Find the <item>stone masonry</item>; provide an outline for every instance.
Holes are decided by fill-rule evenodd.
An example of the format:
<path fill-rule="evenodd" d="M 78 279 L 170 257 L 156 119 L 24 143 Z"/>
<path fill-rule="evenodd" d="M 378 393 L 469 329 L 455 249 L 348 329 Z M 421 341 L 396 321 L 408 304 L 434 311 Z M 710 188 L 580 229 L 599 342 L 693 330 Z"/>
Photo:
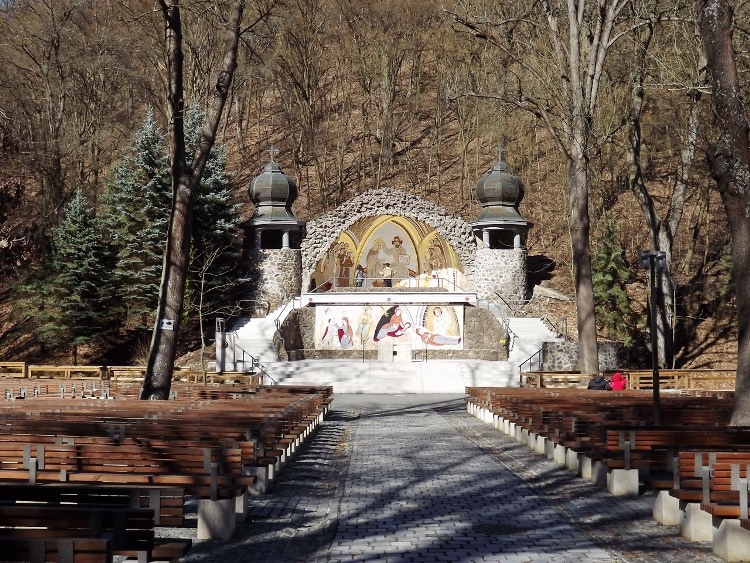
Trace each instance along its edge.
<path fill-rule="evenodd" d="M 454 217 L 442 208 L 432 203 L 397 189 L 387 188 L 376 188 L 348 201 L 321 218 L 308 222 L 306 227 L 307 233 L 302 245 L 303 287 L 308 287 L 313 270 L 339 234 L 361 219 L 368 217 L 387 215 L 401 216 L 415 219 L 431 227 L 452 246 L 463 266 L 465 274 L 471 281 L 477 244 L 471 226 L 459 217 Z M 473 288 L 463 288 L 469 291 Z"/>
<path fill-rule="evenodd" d="M 279 249 L 267 249 L 250 251 L 250 277 L 256 279 L 254 299 L 258 301 L 268 301 L 271 310 L 280 306 L 293 297 L 299 295 L 301 290 L 301 253 L 299 249 L 285 248 Z"/>
<path fill-rule="evenodd" d="M 508 302 L 516 302 L 524 299 L 526 290 L 526 261 L 527 253 L 526 249 L 499 249 L 479 248 L 476 253 L 474 283 L 478 298 L 486 299 L 496 299 L 495 292 L 499 292 Z"/>
<path fill-rule="evenodd" d="M 566 341 L 562 342 L 544 342 L 543 347 L 544 371 L 576 371 L 578 368 L 578 356 L 579 352 L 578 343 L 573 341 Z M 618 369 L 619 365 L 619 361 L 618 357 L 620 344 L 618 342 L 606 341 L 600 341 L 598 344 L 598 356 L 600 369 L 604 371 L 610 371 Z"/>

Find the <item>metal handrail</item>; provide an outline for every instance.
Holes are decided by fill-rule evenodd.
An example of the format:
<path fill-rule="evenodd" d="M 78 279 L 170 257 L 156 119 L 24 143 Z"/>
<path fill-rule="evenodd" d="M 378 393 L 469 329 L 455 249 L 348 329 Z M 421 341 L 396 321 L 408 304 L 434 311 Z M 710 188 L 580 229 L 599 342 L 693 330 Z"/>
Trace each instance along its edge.
<path fill-rule="evenodd" d="M 513 349 L 515 342 L 518 338 L 518 336 L 511 328 L 507 318 L 501 315 L 494 315 L 499 320 L 506 330 L 508 334 L 508 352 L 510 353 Z M 480 305 L 484 302 L 487 303 L 486 311 L 487 310 L 491 312 L 490 307 L 492 304 L 499 308 L 498 304 L 490 299 L 478 299 L 476 304 Z"/>
<path fill-rule="evenodd" d="M 556 319 L 562 323 L 562 329 L 558 327 L 554 320 L 544 315 L 541 319 L 549 323 L 556 333 L 563 337 L 566 342 L 569 338 L 568 337 L 567 318 L 563 317 Z"/>
<path fill-rule="evenodd" d="M 278 313 L 274 321 L 277 330 L 279 330 L 282 322 L 288 315 L 291 311 L 301 307 L 301 297 L 295 296 L 289 300 L 280 308 Z"/>
<path fill-rule="evenodd" d="M 243 368 L 245 364 L 245 356 L 247 355 L 251 360 L 251 365 L 253 369 L 255 369 L 265 377 L 267 377 L 275 384 L 279 384 L 268 372 L 265 366 L 261 363 L 259 359 L 254 356 L 235 343 L 234 347 L 235 351 L 239 349 L 242 353 L 242 360 Z M 236 331 L 235 334 L 236 337 Z"/>
<path fill-rule="evenodd" d="M 497 298 L 499 298 L 513 314 L 513 316 L 520 316 L 518 315 L 519 311 L 520 310 L 516 308 L 507 300 L 499 293 L 495 290 L 493 292 Z M 524 303 L 522 302 L 515 302 L 518 303 Z"/>
<path fill-rule="evenodd" d="M 537 351 L 519 365 L 519 384 L 523 384 L 522 378 L 523 366 L 528 363 L 530 368 L 525 371 L 534 371 L 530 369 L 532 365 L 532 360 L 538 356 L 538 365 L 541 370 L 543 363 L 543 349 L 540 349 Z"/>
<path fill-rule="evenodd" d="M 556 333 L 567 341 L 568 335 L 567 318 L 563 317 L 554 317 L 550 315 L 544 306 L 539 303 L 535 303 L 536 306 L 542 309 L 545 314 L 538 317 L 549 326 Z M 494 291 L 495 295 L 502 301 L 515 316 L 521 316 L 522 308 L 531 302 L 527 300 L 522 300 L 510 302 L 504 298 L 496 291 Z"/>
<path fill-rule="evenodd" d="M 371 286 L 366 286 L 367 282 L 372 280 L 381 281 L 385 279 L 390 279 L 393 284 L 390 289 L 427 288 L 446 288 L 450 291 L 457 292 L 466 292 L 451 280 L 447 278 L 437 277 L 433 278 L 417 277 L 410 277 L 394 277 L 390 278 L 376 277 L 366 277 L 362 278 L 362 285 L 356 285 L 341 285 L 336 283 L 336 280 L 345 278 L 334 277 L 329 278 L 311 289 L 308 293 L 322 293 L 334 289 L 344 288 L 350 290 L 366 291 L 373 288 Z M 394 282 L 404 282 L 408 282 L 404 285 L 398 285 Z M 384 289 L 387 287 L 378 287 L 378 289 Z"/>

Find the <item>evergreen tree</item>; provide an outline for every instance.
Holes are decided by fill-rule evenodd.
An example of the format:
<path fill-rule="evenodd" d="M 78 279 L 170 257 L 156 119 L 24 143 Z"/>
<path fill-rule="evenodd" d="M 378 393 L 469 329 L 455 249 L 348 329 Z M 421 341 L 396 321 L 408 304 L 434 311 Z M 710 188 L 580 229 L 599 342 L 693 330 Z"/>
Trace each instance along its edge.
<path fill-rule="evenodd" d="M 202 179 L 199 185 L 193 210 L 192 241 L 192 255 L 187 291 L 186 313 L 194 312 L 202 300 L 204 312 L 216 311 L 227 300 L 236 286 L 239 255 L 236 230 L 237 206 L 232 203 L 231 183 L 226 171 L 226 161 L 223 147 L 215 145 L 207 161 Z M 191 104 L 186 114 L 185 127 L 187 154 L 194 154 L 206 116 L 196 104 Z"/>
<path fill-rule="evenodd" d="M 114 169 L 112 174 L 105 182 L 103 220 L 112 243 L 117 251 L 117 261 L 115 269 L 118 291 L 124 307 L 123 314 L 127 325 L 134 328 L 151 329 L 152 317 L 156 308 L 171 201 L 171 182 L 169 174 L 169 163 L 164 136 L 159 130 L 154 119 L 153 112 L 149 109 L 142 127 L 136 134 L 131 152 Z"/>
<path fill-rule="evenodd" d="M 624 257 L 624 251 L 617 238 L 619 228 L 615 222 L 607 220 L 605 224 L 605 230 L 601 241 L 592 254 L 593 286 L 597 324 L 607 332 L 612 339 L 622 341 L 627 347 L 631 342 L 632 313 L 625 285 L 630 281 L 632 275 Z"/>
<path fill-rule="evenodd" d="M 35 280 L 23 288 L 31 297 L 28 305 L 34 310 L 32 316 L 35 326 L 34 334 L 39 341 L 53 348 L 69 345 L 73 347 L 74 361 L 76 361 L 77 348 L 113 331 L 116 326 L 114 317 L 115 303 L 115 288 L 112 282 L 113 256 L 111 248 L 103 240 L 100 227 L 82 194 L 78 191 L 65 209 L 63 222 L 53 233 L 51 259 L 42 272 L 38 272 Z"/>
<path fill-rule="evenodd" d="M 150 329 L 157 302 L 162 269 L 164 246 L 166 242 L 172 193 L 168 154 L 165 137 L 158 128 L 150 110 L 141 129 L 137 132 L 132 150 L 115 169 L 106 182 L 104 218 L 110 237 L 118 252 L 116 271 L 127 324 L 134 328 Z M 202 292 L 211 294 L 211 302 L 226 297 L 226 292 L 219 290 L 230 286 L 228 275 L 237 263 L 238 253 L 235 247 L 236 235 L 235 229 L 236 209 L 231 200 L 231 185 L 226 173 L 223 149 L 215 148 L 208 160 L 194 205 L 193 217 L 191 271 L 193 275 L 188 281 L 186 313 L 190 313 L 200 300 L 199 278 L 204 277 L 207 283 Z M 194 104 L 187 110 L 185 124 L 188 155 L 196 149 L 205 117 Z"/>

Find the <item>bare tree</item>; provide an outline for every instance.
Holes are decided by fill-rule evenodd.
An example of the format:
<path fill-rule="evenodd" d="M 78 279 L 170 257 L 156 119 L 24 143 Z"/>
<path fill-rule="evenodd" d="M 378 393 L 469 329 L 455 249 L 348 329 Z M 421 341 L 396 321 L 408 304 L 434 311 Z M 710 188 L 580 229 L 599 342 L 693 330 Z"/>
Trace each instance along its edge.
<path fill-rule="evenodd" d="M 495 22 L 487 17 L 475 18 L 453 12 L 454 20 L 479 39 L 492 42 L 514 66 L 506 70 L 518 84 L 511 95 L 505 95 L 500 100 L 532 113 L 545 125 L 565 159 L 567 169 L 569 222 L 573 259 L 579 345 L 579 369 L 584 373 L 598 373 L 598 358 L 591 262 L 589 204 L 589 161 L 597 147 L 595 122 L 605 74 L 605 62 L 616 41 L 630 30 L 631 22 L 622 17 L 622 12 L 631 0 L 538 0 L 533 3 L 509 7 Z M 528 34 L 538 40 L 536 53 L 532 53 L 523 43 L 524 27 L 530 22 Z"/>
<path fill-rule="evenodd" d="M 649 303 L 649 307 L 657 307 L 656 324 L 658 362 L 660 367 L 672 367 L 674 354 L 672 337 L 675 318 L 675 282 L 672 273 L 672 257 L 674 241 L 683 215 L 690 173 L 694 159 L 700 121 L 700 110 L 703 91 L 707 88 L 704 55 L 699 45 L 690 51 L 697 53 L 696 67 L 691 73 L 696 77 L 694 83 L 687 85 L 688 110 L 681 150 L 673 185 L 664 216 L 658 210 L 646 182 L 642 164 L 642 123 L 646 93 L 645 80 L 650 71 L 647 67 L 648 61 L 659 56 L 650 52 L 656 26 L 668 25 L 668 14 L 655 15 L 654 6 L 649 2 L 645 12 L 642 22 L 633 32 L 634 62 L 631 80 L 630 103 L 628 114 L 628 142 L 626 146 L 629 185 L 640 207 L 648 229 L 653 250 L 666 252 L 666 269 L 657 269 L 658 303 Z M 689 44 L 690 38 L 697 34 L 689 32 L 678 41 L 681 59 L 686 59 L 684 45 Z M 663 67 L 673 67 L 665 63 Z"/>
<path fill-rule="evenodd" d="M 298 130 L 296 146 L 294 150 L 298 176 L 303 162 L 311 162 L 319 195 L 324 209 L 328 208 L 324 177 L 316 134 L 316 120 L 319 119 L 325 103 L 324 88 L 329 62 L 325 56 L 331 34 L 328 28 L 330 13 L 330 6 L 328 0 L 297 0 L 290 5 L 279 34 L 279 44 L 274 62 L 284 80 L 279 85 L 279 90 L 284 92 L 288 84 L 292 95 L 288 105 L 288 114 L 297 113 L 298 122 L 291 118 L 290 131 Z"/>
<path fill-rule="evenodd" d="M 732 256 L 738 320 L 738 358 L 735 391 L 735 403 L 731 424 L 737 426 L 750 426 L 750 221 L 747 216 L 750 205 L 750 129 L 743 101 L 733 42 L 734 14 L 732 3 L 727 0 L 696 0 L 697 17 L 711 77 L 714 114 L 718 136 L 708 149 L 709 165 L 720 192 L 727 216 L 732 240 Z"/>
<path fill-rule="evenodd" d="M 182 31 L 180 4 L 178 0 L 159 0 L 165 26 L 166 51 L 168 62 L 168 91 L 171 170 L 173 197 L 156 319 L 141 399 L 168 399 L 184 302 L 185 285 L 188 271 L 193 198 L 213 146 L 237 63 L 237 54 L 245 0 L 234 0 L 231 8 L 222 64 L 197 150 L 191 165 L 187 163 L 186 146 L 184 133 L 183 62 Z"/>

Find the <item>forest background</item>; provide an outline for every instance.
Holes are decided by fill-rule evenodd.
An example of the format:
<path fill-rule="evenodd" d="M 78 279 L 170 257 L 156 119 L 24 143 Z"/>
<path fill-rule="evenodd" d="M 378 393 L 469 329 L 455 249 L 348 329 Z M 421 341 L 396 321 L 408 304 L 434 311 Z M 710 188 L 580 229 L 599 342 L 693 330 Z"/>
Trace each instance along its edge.
<path fill-rule="evenodd" d="M 539 297 L 538 284 L 573 297 L 574 281 L 569 224 L 567 164 L 551 125 L 565 116 L 564 76 L 556 70 L 548 17 L 557 2 L 470 2 L 313 0 L 248 2 L 237 70 L 219 135 L 214 174 L 201 194 L 215 194 L 219 203 L 196 226 L 219 225 L 194 256 L 181 351 L 195 350 L 200 339 L 199 313 L 209 319 L 204 331 L 212 332 L 214 315 L 231 316 L 244 290 L 236 227 L 253 213 L 246 188 L 268 159 L 271 144 L 280 150 L 276 159 L 301 189 L 293 211 L 302 220 L 315 218 L 371 187 L 391 186 L 425 198 L 470 221 L 480 213 L 472 188 L 497 159 L 498 144 L 506 148 L 503 158 L 525 186 L 521 213 L 535 224 L 529 235 L 531 313 L 568 319 L 568 335 L 575 339 L 575 302 Z M 169 215 L 167 149 L 161 136 L 166 130 L 164 23 L 151 2 L 5 1 L 0 3 L 0 215 L 0 358 L 113 363 L 136 361 L 144 354 L 158 290 L 158 273 L 139 286 L 136 278 L 160 264 L 159 224 Z M 593 126 L 585 158 L 589 169 L 589 210 L 599 337 L 625 341 L 633 364 L 648 365 L 647 271 L 638 268 L 638 250 L 651 249 L 660 224 L 669 224 L 669 271 L 673 280 L 668 318 L 676 366 L 731 367 L 737 362 L 736 326 L 727 222 L 704 157 L 712 131 L 710 99 L 692 1 L 623 2 L 601 78 L 599 101 L 589 118 Z M 226 11 L 222 2 L 183 2 L 186 95 L 192 107 L 206 106 L 219 67 Z M 747 31 L 738 26 L 734 38 L 740 77 L 747 77 Z M 745 2 L 736 6 L 736 22 L 748 21 Z M 207 277 L 216 295 L 201 304 Z M 128 248 L 152 251 L 134 262 Z M 118 194 L 133 194 L 129 204 L 112 202 Z"/>

